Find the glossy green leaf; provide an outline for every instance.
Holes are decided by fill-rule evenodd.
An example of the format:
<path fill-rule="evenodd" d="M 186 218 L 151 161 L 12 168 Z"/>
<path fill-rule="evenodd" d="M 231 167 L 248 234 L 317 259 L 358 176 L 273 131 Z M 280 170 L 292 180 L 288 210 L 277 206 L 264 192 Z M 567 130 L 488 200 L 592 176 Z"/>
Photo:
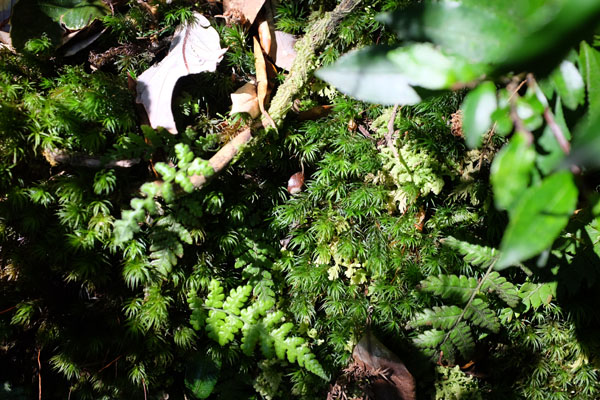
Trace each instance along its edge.
<path fill-rule="evenodd" d="M 501 2 L 497 0 L 483 2 L 465 1 L 460 3 L 447 1 L 425 3 L 411 9 L 383 15 L 378 19 L 392 27 L 402 39 L 429 40 L 451 53 L 463 56 L 475 62 L 492 62 L 497 61 L 497 55 L 503 53 L 510 45 L 511 38 L 519 37 L 519 22 L 514 16 L 519 14 L 510 11 L 516 8 L 509 2 Z"/>
<path fill-rule="evenodd" d="M 396 64 L 398 69 L 407 80 L 410 85 L 432 90 L 449 89 L 458 87 L 477 79 L 481 77 L 485 74 L 486 70 L 485 66 L 470 61 L 460 56 L 455 56 L 446 54 L 439 49 L 428 43 L 421 43 L 398 48 L 389 52 L 388 57 Z"/>
<path fill-rule="evenodd" d="M 572 62 L 565 60 L 560 65 L 551 75 L 551 80 L 557 92 L 561 97 L 565 106 L 568 108 L 573 110 L 584 103 L 585 99 L 585 89 L 583 79 L 578 69 Z"/>
<path fill-rule="evenodd" d="M 197 357 L 186 366 L 185 383 L 186 386 L 197 399 L 205 399 L 209 397 L 213 390 L 216 384 L 220 374 L 221 364 L 206 355 L 202 355 Z"/>
<path fill-rule="evenodd" d="M 58 47 L 61 43 L 64 32 L 63 26 L 70 30 L 79 30 L 89 25 L 94 20 L 110 13 L 108 7 L 100 0 L 19 0 L 13 7 L 13 14 L 11 18 L 11 38 L 14 47 L 19 50 L 23 49 L 28 40 L 47 35 L 53 44 Z"/>
<path fill-rule="evenodd" d="M 545 178 L 540 185 L 529 188 L 522 196 L 518 203 L 511 212 L 509 224 L 505 232 L 500 245 L 501 255 L 496 265 L 496 269 L 502 269 L 535 256 L 545 249 L 550 247 L 567 223 L 575 208 L 577 201 L 578 191 L 574 183 L 572 173 L 564 171 Z"/>
<path fill-rule="evenodd" d="M 600 157 L 597 156 L 600 154 L 600 113 L 594 114 L 590 113 L 577 127 L 573 135 L 573 141 L 571 151 L 569 155 L 563 162 L 561 167 L 565 168 L 569 168 L 573 165 L 591 167 L 595 168 L 600 167 Z"/>
<path fill-rule="evenodd" d="M 582 42 L 580 47 L 579 62 L 580 67 L 587 89 L 589 107 L 589 111 L 592 116 L 600 114 L 600 53 L 585 42 Z"/>
<path fill-rule="evenodd" d="M 398 104 L 402 105 L 415 104 L 422 100 L 418 93 L 410 86 L 407 78 L 387 56 L 388 49 L 381 47 L 368 47 L 344 55 L 332 65 L 319 69 L 315 75 L 334 86 L 343 93 L 363 101 L 388 105 Z"/>
<path fill-rule="evenodd" d="M 497 65 L 504 70 L 550 71 L 560 62 L 575 39 L 584 38 L 595 22 L 600 14 L 600 2 L 593 0 L 559 0 L 553 1 L 527 0 L 516 2 L 497 0 L 480 1 L 476 0 L 464 0 L 460 2 L 452 1 L 426 2 L 411 9 L 383 15 L 380 20 L 389 25 L 405 40 L 429 40 L 450 53 L 460 55 L 476 62 L 482 62 Z"/>
<path fill-rule="evenodd" d="M 516 112 L 518 116 L 523 123 L 526 129 L 533 131 L 538 129 L 543 126 L 544 122 L 543 113 L 545 109 L 544 105 L 540 101 L 534 93 L 528 93 L 526 96 L 520 97 L 515 100 L 516 108 Z"/>
<path fill-rule="evenodd" d="M 38 0 L 39 7 L 44 13 L 49 16 L 55 21 L 60 23 L 70 30 L 76 30 L 81 29 L 89 25 L 94 19 L 102 17 L 110 12 L 104 3 L 98 0 Z"/>
<path fill-rule="evenodd" d="M 529 184 L 531 177 L 531 172 L 534 165 L 536 153 L 532 146 L 527 143 L 527 138 L 522 134 L 516 134 L 504 148 L 499 151 L 494 160 L 491 167 L 491 174 L 490 178 L 494 192 L 495 205 L 499 209 L 510 210 L 519 199 Z"/>
<path fill-rule="evenodd" d="M 467 145 L 471 148 L 475 148 L 480 146 L 484 136 L 492 126 L 492 113 L 497 109 L 496 90 L 494 83 L 490 82 L 484 82 L 475 89 L 467 94 L 463 102 L 461 107 L 463 114 L 463 129 L 465 136 Z"/>
<path fill-rule="evenodd" d="M 512 42 L 512 47 L 504 53 L 503 64 L 505 70 L 526 70 L 543 73 L 549 72 L 560 63 L 571 48 L 573 42 L 583 39 L 593 32 L 600 14 L 600 3 L 596 0 L 567 0 L 543 1 L 529 0 L 533 3 L 538 3 L 534 12 L 527 20 L 527 25 L 520 27 L 524 33 L 519 41 Z M 522 2 L 515 2 L 519 7 Z"/>

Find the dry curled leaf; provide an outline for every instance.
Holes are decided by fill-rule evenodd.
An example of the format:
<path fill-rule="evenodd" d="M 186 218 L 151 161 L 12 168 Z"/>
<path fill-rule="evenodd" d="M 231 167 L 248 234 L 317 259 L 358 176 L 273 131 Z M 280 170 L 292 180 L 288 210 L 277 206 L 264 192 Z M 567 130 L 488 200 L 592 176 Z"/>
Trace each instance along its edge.
<path fill-rule="evenodd" d="M 226 50 L 221 48 L 219 36 L 216 30 L 210 26 L 209 21 L 202 15 L 194 12 L 195 22 L 178 28 L 173 38 L 169 54 L 159 63 L 153 66 L 140 75 L 137 82 L 137 102 L 143 104 L 147 112 L 152 127 L 156 128 L 160 126 L 175 134 L 177 130 L 171 109 L 171 104 L 174 87 L 179 78 L 191 74 L 215 71 L 217 65 L 221 60 Z"/>
<path fill-rule="evenodd" d="M 258 33 L 260 41 L 261 46 L 265 54 L 270 54 L 271 48 L 271 43 L 272 41 L 271 37 L 271 33 L 268 21 L 264 18 L 258 25 Z"/>
<path fill-rule="evenodd" d="M 253 24 L 259 12 L 263 6 L 266 0 L 223 0 L 223 4 L 224 14 L 236 12 L 241 12 L 250 25 Z"/>
<path fill-rule="evenodd" d="M 413 224 L 418 231 L 422 232 L 424 227 L 426 215 L 426 210 L 422 207 L 421 207 L 416 215 L 417 223 Z"/>
<path fill-rule="evenodd" d="M 256 85 L 253 83 L 247 83 L 233 93 L 231 95 L 232 105 L 231 114 L 243 112 L 248 113 L 253 119 L 258 117 L 261 113 L 257 97 Z"/>
<path fill-rule="evenodd" d="M 270 54 L 275 63 L 278 67 L 288 71 L 290 70 L 296 57 L 296 52 L 294 47 L 297 40 L 296 36 L 280 31 L 275 31 L 274 47 L 272 45 Z"/>
<path fill-rule="evenodd" d="M 385 400 L 389 399 L 416 400 L 415 380 L 402 361 L 370 332 L 367 332 L 355 347 L 352 355 L 356 363 L 363 365 L 366 369 L 374 373 L 378 371 L 387 371 L 386 378 L 380 378 L 376 379 L 372 382 L 371 387 L 377 399 Z"/>
<path fill-rule="evenodd" d="M 276 125 L 265 109 L 265 105 L 268 101 L 268 88 L 269 84 L 267 70 L 267 65 L 258 39 L 254 35 L 253 39 L 254 47 L 255 64 L 257 83 L 257 95 L 259 107 L 262 114 L 269 122 L 274 129 Z"/>

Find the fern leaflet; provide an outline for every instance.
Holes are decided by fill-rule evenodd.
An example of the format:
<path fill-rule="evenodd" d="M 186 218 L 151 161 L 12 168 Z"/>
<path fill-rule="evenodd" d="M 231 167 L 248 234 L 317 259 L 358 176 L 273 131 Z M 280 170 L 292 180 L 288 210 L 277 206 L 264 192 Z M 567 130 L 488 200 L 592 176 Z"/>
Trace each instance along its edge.
<path fill-rule="evenodd" d="M 429 292 L 447 299 L 455 300 L 465 304 L 470 299 L 478 284 L 477 280 L 475 278 L 471 277 L 451 275 L 440 275 L 438 276 L 430 276 L 421 282 L 421 286 L 422 290 Z"/>
<path fill-rule="evenodd" d="M 463 357 L 467 358 L 473 350 L 474 346 L 474 342 L 470 327 L 466 323 L 461 321 L 450 331 L 448 337 L 452 344 L 456 347 Z"/>
<path fill-rule="evenodd" d="M 513 284 L 509 282 L 497 272 L 493 270 L 484 282 L 481 289 L 484 292 L 495 292 L 505 303 L 511 307 L 516 307 L 520 303 L 520 299 L 519 292 Z"/>
<path fill-rule="evenodd" d="M 476 298 L 471 303 L 465 310 L 465 317 L 472 321 L 476 325 L 490 330 L 493 332 L 498 332 L 500 327 L 500 323 L 495 313 L 488 307 L 487 303 L 480 299 Z"/>
<path fill-rule="evenodd" d="M 461 241 L 451 236 L 444 239 L 443 243 L 457 250 L 462 254 L 465 261 L 473 265 L 479 266 L 482 268 L 487 268 L 495 261 L 499 254 L 497 250 L 486 246 L 477 245 L 462 241 Z"/>
<path fill-rule="evenodd" d="M 420 326 L 430 326 L 437 329 L 450 329 L 456 323 L 462 312 L 462 309 L 456 306 L 443 306 L 441 307 L 433 307 L 433 309 L 426 309 L 421 313 L 417 315 L 411 323 L 411 325 L 415 327 Z"/>

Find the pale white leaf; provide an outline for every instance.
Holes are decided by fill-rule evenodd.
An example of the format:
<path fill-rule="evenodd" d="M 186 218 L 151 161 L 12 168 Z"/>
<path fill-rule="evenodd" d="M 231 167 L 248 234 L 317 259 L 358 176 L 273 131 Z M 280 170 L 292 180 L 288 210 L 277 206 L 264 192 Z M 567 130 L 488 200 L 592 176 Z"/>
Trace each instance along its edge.
<path fill-rule="evenodd" d="M 175 85 L 180 78 L 187 75 L 215 71 L 226 50 L 220 47 L 220 41 L 218 33 L 204 16 L 194 12 L 195 22 L 187 25 L 178 27 L 173 38 L 168 55 L 159 63 L 153 66 L 140 75 L 137 81 L 137 102 L 143 104 L 147 112 L 152 128 L 163 127 L 173 134 L 177 132 L 171 108 L 172 97 Z"/>
<path fill-rule="evenodd" d="M 231 94 L 232 105 L 231 114 L 243 112 L 248 113 L 253 119 L 256 118 L 260 115 L 260 110 L 258 102 L 256 85 L 253 83 L 247 83 Z"/>
<path fill-rule="evenodd" d="M 289 71 L 296 57 L 296 52 L 294 46 L 297 40 L 296 36 L 283 32 L 279 31 L 275 31 L 275 41 L 276 53 L 274 59 L 276 65 L 281 68 L 285 70 Z"/>

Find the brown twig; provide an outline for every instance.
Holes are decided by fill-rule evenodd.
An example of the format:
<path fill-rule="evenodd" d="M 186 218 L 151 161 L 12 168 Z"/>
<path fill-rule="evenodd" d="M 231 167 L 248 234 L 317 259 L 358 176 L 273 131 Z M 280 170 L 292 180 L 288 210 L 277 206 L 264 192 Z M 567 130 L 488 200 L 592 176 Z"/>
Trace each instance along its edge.
<path fill-rule="evenodd" d="M 106 365 L 99 370 L 98 369 L 98 373 L 99 373 L 105 369 L 109 367 L 116 362 L 123 356 L 121 355 L 120 355 Z"/>
<path fill-rule="evenodd" d="M 570 154 L 570 144 L 566 138 L 562 130 L 555 120 L 554 115 L 550 109 L 548 100 L 542 91 L 541 91 L 537 82 L 532 74 L 528 74 L 527 80 L 529 85 L 535 92 L 539 100 L 544 106 L 544 110 L 543 114 L 546 122 L 553 133 L 560 147 L 565 154 Z"/>
<path fill-rule="evenodd" d="M 38 370 L 38 400 L 41 400 L 42 398 L 42 388 L 41 369 L 41 363 L 40 359 L 41 351 L 41 347 L 40 349 L 39 347 L 37 356 Z"/>
<path fill-rule="evenodd" d="M 319 49 L 324 46 L 335 31 L 341 20 L 359 4 L 361 0 L 343 0 L 336 8 L 311 25 L 306 34 L 296 45 L 297 55 L 289 74 L 283 84 L 279 87 L 267 113 L 276 126 L 280 126 L 291 107 L 295 96 L 307 83 L 315 68 L 314 60 Z M 252 130 L 256 125 L 251 128 L 246 128 L 233 139 L 221 148 L 209 161 L 215 172 L 214 176 L 224 170 L 238 153 L 241 147 L 250 142 L 252 138 Z M 196 189 L 202 188 L 211 178 L 203 175 L 193 175 L 190 180 Z M 257 125 L 264 126 L 271 122 L 266 119 Z"/>
<path fill-rule="evenodd" d="M 570 154 L 570 144 L 567 140 L 562 130 L 558 125 L 555 120 L 553 114 L 547 106 L 544 111 L 544 117 L 548 125 L 552 131 L 558 143 L 562 150 L 566 154 Z"/>
<path fill-rule="evenodd" d="M 360 124 L 359 123 L 358 128 L 359 132 L 366 138 L 367 138 L 373 141 L 377 142 L 377 138 L 376 140 L 368 131 L 364 125 Z"/>
<path fill-rule="evenodd" d="M 0 315 L 8 312 L 16 308 L 17 307 L 16 305 L 14 306 L 10 307 L 7 309 L 0 311 Z"/>

